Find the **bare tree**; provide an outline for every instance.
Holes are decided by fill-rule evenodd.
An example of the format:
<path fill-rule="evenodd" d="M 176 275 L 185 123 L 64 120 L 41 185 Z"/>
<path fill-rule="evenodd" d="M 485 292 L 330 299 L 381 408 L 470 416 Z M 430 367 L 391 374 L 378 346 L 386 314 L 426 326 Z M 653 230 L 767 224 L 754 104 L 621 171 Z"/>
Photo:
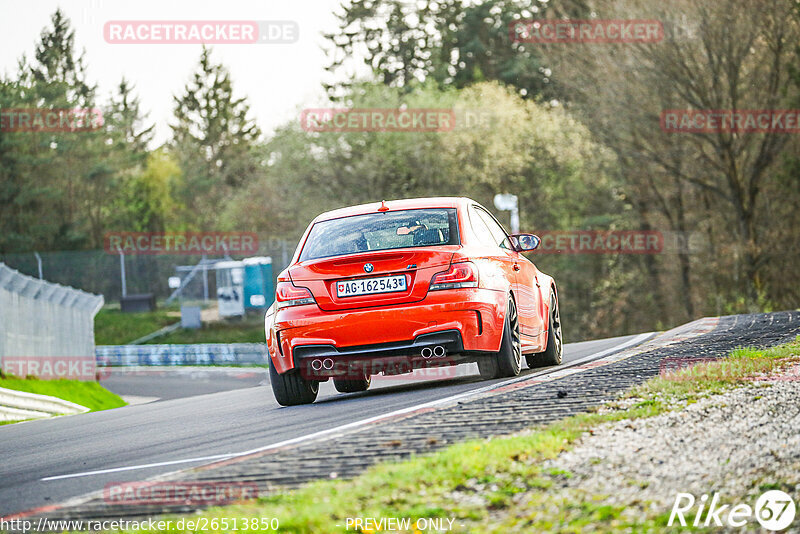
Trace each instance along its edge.
<path fill-rule="evenodd" d="M 748 308 L 755 307 L 762 287 L 761 272 L 765 258 L 759 236 L 760 202 L 766 179 L 792 137 L 779 131 L 751 133 L 722 128 L 712 133 L 670 133 L 661 129 L 661 113 L 668 109 L 705 110 L 779 110 L 791 103 L 795 89 L 791 79 L 791 65 L 798 60 L 797 46 L 800 41 L 800 19 L 797 0 L 675 0 L 666 4 L 657 0 L 630 0 L 623 2 L 597 2 L 593 9 L 598 18 L 657 19 L 664 25 L 664 38 L 659 42 L 624 44 L 547 44 L 547 55 L 554 63 L 554 71 L 570 92 L 572 106 L 579 109 L 593 131 L 625 161 L 638 164 L 636 173 L 627 172 L 633 190 L 664 215 L 674 230 L 681 231 L 687 227 L 685 203 L 697 201 L 702 190 L 714 201 L 712 209 L 724 215 L 738 258 L 736 267 L 744 279 Z M 688 284 L 688 270 L 685 264 L 681 275 Z"/>

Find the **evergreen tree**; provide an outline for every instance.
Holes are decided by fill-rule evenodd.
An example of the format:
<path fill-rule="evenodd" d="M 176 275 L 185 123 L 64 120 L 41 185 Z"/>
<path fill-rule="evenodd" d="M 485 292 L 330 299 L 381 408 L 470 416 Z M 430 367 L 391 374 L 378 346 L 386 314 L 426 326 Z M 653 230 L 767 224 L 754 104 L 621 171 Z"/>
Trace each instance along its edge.
<path fill-rule="evenodd" d="M 550 98 L 559 96 L 552 77 L 535 46 L 513 41 L 510 32 L 514 20 L 542 18 L 556 11 L 561 15 L 574 17 L 587 16 L 588 9 L 581 0 L 563 1 L 556 7 L 550 2 L 518 0 L 491 0 L 475 3 L 458 0 L 425 1 L 413 3 L 400 0 L 355 0 L 342 7 L 343 12 L 338 15 L 339 31 L 325 35 L 330 43 L 328 72 L 339 75 L 349 67 L 351 76 L 354 68 L 347 61 L 359 55 L 381 83 L 394 87 L 410 88 L 419 81 L 434 80 L 441 88 L 450 87 L 462 88 L 484 81 L 498 81 L 516 88 L 522 96 Z M 353 81 L 353 76 L 344 81 L 325 86 L 330 97 L 336 99 L 347 95 Z"/>
<path fill-rule="evenodd" d="M 174 96 L 176 123 L 172 125 L 173 133 L 172 147 L 177 157 L 184 175 L 183 186 L 179 198 L 187 208 L 186 219 L 199 227 L 213 228 L 216 223 L 216 216 L 224 200 L 230 197 L 237 188 L 249 182 L 258 171 L 258 166 L 252 150 L 260 135 L 260 131 L 253 120 L 248 117 L 249 108 L 245 98 L 235 98 L 229 72 L 223 65 L 212 62 L 209 49 L 203 47 L 198 68 L 181 96 Z"/>

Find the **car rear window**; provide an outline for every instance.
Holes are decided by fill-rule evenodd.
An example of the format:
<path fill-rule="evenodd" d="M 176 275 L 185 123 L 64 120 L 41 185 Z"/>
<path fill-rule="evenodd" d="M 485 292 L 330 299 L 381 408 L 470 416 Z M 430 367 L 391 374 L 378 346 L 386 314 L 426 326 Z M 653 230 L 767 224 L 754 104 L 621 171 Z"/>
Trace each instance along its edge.
<path fill-rule="evenodd" d="M 381 212 L 347 217 L 318 222 L 312 228 L 300 255 L 300 261 L 364 252 L 428 246 L 460 244 L 455 208 L 436 208 Z"/>

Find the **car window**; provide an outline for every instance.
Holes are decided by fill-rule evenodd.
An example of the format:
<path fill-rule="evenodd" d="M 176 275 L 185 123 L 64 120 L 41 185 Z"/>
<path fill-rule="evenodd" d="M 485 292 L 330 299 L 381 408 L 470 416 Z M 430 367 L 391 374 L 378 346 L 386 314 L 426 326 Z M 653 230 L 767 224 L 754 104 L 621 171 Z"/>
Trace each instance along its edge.
<path fill-rule="evenodd" d="M 504 230 L 490 214 L 481 208 L 475 208 L 475 211 L 490 233 L 492 237 L 492 244 L 506 248 L 506 242 L 507 234 Z"/>
<path fill-rule="evenodd" d="M 478 210 L 474 207 L 470 207 L 469 214 L 470 212 L 470 219 L 471 225 L 477 237 L 483 244 L 496 246 L 495 239 L 493 235 L 480 215 Z"/>
<path fill-rule="evenodd" d="M 373 213 L 323 221 L 314 224 L 307 239 L 300 256 L 300 261 L 364 252 L 416 247 L 459 244 L 456 209 L 420 209 Z"/>

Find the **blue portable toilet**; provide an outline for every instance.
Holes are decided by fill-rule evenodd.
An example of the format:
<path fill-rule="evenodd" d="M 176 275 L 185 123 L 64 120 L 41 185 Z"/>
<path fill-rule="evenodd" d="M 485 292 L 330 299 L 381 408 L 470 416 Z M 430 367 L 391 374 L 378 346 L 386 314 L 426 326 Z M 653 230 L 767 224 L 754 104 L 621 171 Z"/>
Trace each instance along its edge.
<path fill-rule="evenodd" d="M 272 259 L 269 257 L 252 257 L 243 259 L 242 263 L 244 267 L 244 298 L 245 310 L 253 310 L 264 311 L 271 305 L 274 299 L 274 289 L 272 271 Z"/>

